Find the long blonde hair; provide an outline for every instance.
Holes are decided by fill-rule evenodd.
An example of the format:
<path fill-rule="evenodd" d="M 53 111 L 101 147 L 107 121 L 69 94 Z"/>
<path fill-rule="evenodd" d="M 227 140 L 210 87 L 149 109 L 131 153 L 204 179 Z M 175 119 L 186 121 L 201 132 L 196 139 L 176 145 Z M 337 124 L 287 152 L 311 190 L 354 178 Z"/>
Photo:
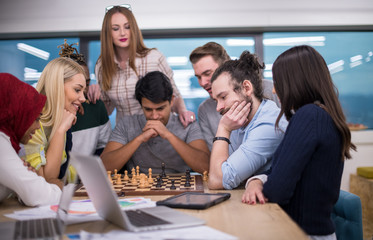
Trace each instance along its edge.
<path fill-rule="evenodd" d="M 127 18 L 130 28 L 130 44 L 129 65 L 135 72 L 138 76 L 137 70 L 135 64 L 135 60 L 136 56 L 144 57 L 151 49 L 147 48 L 144 43 L 142 34 L 138 26 L 135 18 L 132 12 L 125 7 L 115 6 L 106 13 L 103 21 L 100 39 L 101 41 L 101 54 L 99 57 L 98 61 L 101 60 L 101 68 L 99 71 L 102 76 L 102 89 L 107 92 L 111 87 L 112 78 L 114 77 L 117 71 L 117 67 L 114 61 L 114 46 L 111 31 L 111 21 L 113 14 L 117 13 L 121 13 Z"/>
<path fill-rule="evenodd" d="M 36 88 L 37 91 L 47 97 L 47 100 L 42 112 L 42 115 L 40 119 L 42 125 L 47 127 L 51 127 L 52 129 L 49 139 L 52 138 L 57 128 L 61 124 L 63 117 L 65 100 L 64 83 L 70 81 L 73 76 L 80 73 L 84 75 L 85 73 L 82 67 L 77 63 L 71 59 L 63 57 L 59 57 L 49 62 L 44 69 L 38 82 Z"/>

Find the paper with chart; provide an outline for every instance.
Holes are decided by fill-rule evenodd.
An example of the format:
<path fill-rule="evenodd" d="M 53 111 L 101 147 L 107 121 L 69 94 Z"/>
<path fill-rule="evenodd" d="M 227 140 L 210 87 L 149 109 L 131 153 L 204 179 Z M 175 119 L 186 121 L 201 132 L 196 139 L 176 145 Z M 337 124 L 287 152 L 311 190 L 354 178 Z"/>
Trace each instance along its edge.
<path fill-rule="evenodd" d="M 73 200 L 69 208 L 68 223 L 66 224 L 73 224 L 82 222 L 99 220 L 101 219 L 96 212 L 95 208 L 92 203 L 88 198 L 84 200 Z M 48 205 L 50 206 L 45 206 L 23 210 L 14 212 L 10 214 L 6 214 L 5 216 L 11 218 L 19 220 L 24 220 L 42 218 L 55 218 L 58 205 Z M 152 207 L 156 206 L 155 202 L 147 198 L 139 197 L 130 198 L 123 199 L 117 200 L 122 210 Z"/>

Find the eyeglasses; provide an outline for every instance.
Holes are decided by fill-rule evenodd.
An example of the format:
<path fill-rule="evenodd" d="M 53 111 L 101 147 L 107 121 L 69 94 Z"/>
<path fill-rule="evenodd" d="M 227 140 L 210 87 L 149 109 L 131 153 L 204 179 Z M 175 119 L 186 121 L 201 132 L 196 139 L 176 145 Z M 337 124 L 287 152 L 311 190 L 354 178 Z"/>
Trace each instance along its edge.
<path fill-rule="evenodd" d="M 130 4 L 121 4 L 119 5 L 115 5 L 107 6 L 105 9 L 105 13 L 107 13 L 109 11 L 114 8 L 118 8 L 122 7 L 126 8 L 130 11 L 132 11 L 131 6 Z"/>

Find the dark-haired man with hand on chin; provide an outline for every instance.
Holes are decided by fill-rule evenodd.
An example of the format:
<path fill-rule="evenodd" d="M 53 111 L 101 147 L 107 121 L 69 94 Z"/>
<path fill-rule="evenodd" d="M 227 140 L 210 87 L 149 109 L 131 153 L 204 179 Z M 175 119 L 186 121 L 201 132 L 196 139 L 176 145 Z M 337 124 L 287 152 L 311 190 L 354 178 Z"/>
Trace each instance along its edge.
<path fill-rule="evenodd" d="M 107 170 L 121 169 L 125 164 L 129 171 L 134 167 L 139 166 L 141 172 L 147 173 L 148 169 L 152 167 L 154 175 L 162 172 L 161 165 L 164 162 L 166 166 L 166 173 L 181 173 L 191 169 L 192 170 L 201 173 L 208 170 L 209 166 L 209 151 L 201 133 L 198 123 L 194 122 L 184 128 L 178 117 L 171 112 L 173 100 L 173 90 L 170 81 L 165 74 L 158 71 L 154 71 L 147 74 L 137 82 L 135 90 L 135 96 L 142 108 L 144 114 L 123 117 L 117 124 L 101 156 L 104 164 Z"/>

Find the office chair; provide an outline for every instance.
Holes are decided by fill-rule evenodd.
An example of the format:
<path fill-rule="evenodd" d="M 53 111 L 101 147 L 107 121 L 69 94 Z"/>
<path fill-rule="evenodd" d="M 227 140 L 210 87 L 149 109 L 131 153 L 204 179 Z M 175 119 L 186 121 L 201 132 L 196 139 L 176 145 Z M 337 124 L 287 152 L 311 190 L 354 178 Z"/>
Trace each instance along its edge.
<path fill-rule="evenodd" d="M 362 215 L 362 208 L 361 204 L 360 197 L 354 194 L 341 190 L 340 191 L 340 195 L 338 200 L 333 209 L 331 217 L 336 226 L 336 235 L 338 240 L 363 240 Z"/>

